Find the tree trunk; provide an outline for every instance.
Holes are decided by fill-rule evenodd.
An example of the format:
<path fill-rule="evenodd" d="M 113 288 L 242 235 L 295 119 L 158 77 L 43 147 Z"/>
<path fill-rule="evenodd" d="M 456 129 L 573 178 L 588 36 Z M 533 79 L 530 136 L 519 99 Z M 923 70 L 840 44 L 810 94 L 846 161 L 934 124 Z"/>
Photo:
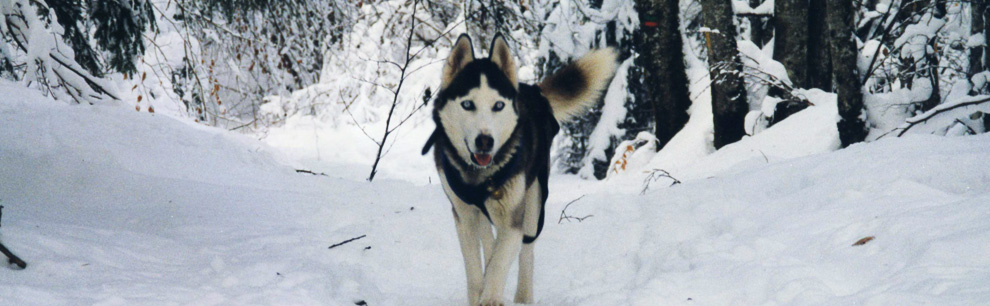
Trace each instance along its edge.
<path fill-rule="evenodd" d="M 635 2 L 641 24 L 637 34 L 638 42 L 635 47 L 639 55 L 635 60 L 636 65 L 642 67 L 644 89 L 648 92 L 649 99 L 654 111 L 655 127 L 655 134 L 660 143 L 660 149 L 685 125 L 688 119 L 687 111 L 691 103 L 688 91 L 688 81 L 683 60 L 682 40 L 679 28 L 679 9 L 677 0 L 639 0 Z"/>
<path fill-rule="evenodd" d="M 739 140 L 745 135 L 744 124 L 744 118 L 748 110 L 747 96 L 741 76 L 742 66 L 739 56 L 735 39 L 736 31 L 733 20 L 734 16 L 730 1 L 718 0 L 702 0 L 704 26 L 712 30 L 705 33 L 710 71 L 713 115 L 714 125 L 714 145 L 716 149 Z"/>
<path fill-rule="evenodd" d="M 808 82 L 807 87 L 812 88 L 818 88 L 824 91 L 832 91 L 831 64 L 831 57 L 829 51 L 828 36 L 826 30 L 826 7 L 825 0 L 811 0 L 809 5 L 808 24 L 808 48 L 809 52 L 808 57 Z"/>
<path fill-rule="evenodd" d="M 946 16 L 947 12 L 947 1 L 945 0 L 935 0 L 935 3 L 933 11 L 933 17 L 938 18 L 942 18 Z M 986 0 L 977 0 L 973 2 L 981 2 Z"/>
<path fill-rule="evenodd" d="M 926 62 L 925 70 L 923 74 L 928 76 L 932 90 L 928 99 L 923 102 L 921 106 L 921 113 L 930 110 L 941 103 L 940 84 L 940 77 L 938 69 L 940 56 L 937 51 L 933 53 L 927 53 L 925 56 Z M 929 42 L 930 47 L 934 50 L 938 50 L 937 41 L 934 37 Z"/>
<path fill-rule="evenodd" d="M 773 59 L 783 64 L 792 83 L 795 88 L 806 88 L 808 83 L 807 79 L 808 45 L 809 20 L 808 15 L 809 4 L 808 0 L 777 0 L 775 4 L 775 41 Z"/>
<path fill-rule="evenodd" d="M 750 30 L 751 35 L 750 40 L 759 47 L 762 48 L 766 45 L 773 36 L 773 32 L 770 20 L 772 20 L 773 16 L 765 16 L 753 15 L 745 17 L 749 19 L 751 29 Z M 764 2 L 760 0 L 749 0 L 749 7 L 756 8 Z"/>
<path fill-rule="evenodd" d="M 986 43 L 986 39 L 990 38 L 990 28 L 986 24 L 990 19 L 990 11 L 985 1 L 971 1 L 971 35 L 984 35 L 984 45 L 971 48 L 969 56 L 969 67 L 967 73 L 967 79 L 971 80 L 974 75 L 987 70 L 990 63 L 990 49 Z M 990 131 L 990 114 L 983 113 L 983 121 L 984 131 Z M 986 93 L 988 88 L 985 84 L 982 88 L 971 88 L 970 94 L 974 95 L 979 94 Z"/>
<path fill-rule="evenodd" d="M 838 104 L 838 111 L 841 118 L 837 125 L 842 147 L 846 147 L 853 143 L 864 141 L 867 134 L 865 123 L 862 118 L 863 106 L 862 88 L 857 71 L 857 46 L 852 36 L 854 29 L 854 16 L 852 0 L 827 0 L 828 13 L 826 18 L 830 40 L 830 47 L 832 56 L 833 76 L 837 90 Z"/>
<path fill-rule="evenodd" d="M 973 1 L 971 4 L 971 35 L 985 35 L 986 26 L 984 17 L 987 12 L 987 5 L 985 1 Z M 970 49 L 969 60 L 969 68 L 967 74 L 967 78 L 970 79 L 976 74 L 986 70 L 985 59 L 987 48 L 986 44 L 983 46 L 974 47 Z M 980 88 L 972 88 L 972 94 L 977 94 L 980 92 Z"/>
<path fill-rule="evenodd" d="M 636 9 L 639 13 L 640 26 L 635 47 L 640 56 L 635 59 L 636 65 L 643 68 L 643 84 L 652 105 L 655 123 L 654 130 L 661 148 L 683 128 L 688 119 L 687 109 L 692 105 L 687 86 L 687 73 L 684 67 L 684 60 L 679 23 L 677 0 L 646 0 L 636 2 Z"/>

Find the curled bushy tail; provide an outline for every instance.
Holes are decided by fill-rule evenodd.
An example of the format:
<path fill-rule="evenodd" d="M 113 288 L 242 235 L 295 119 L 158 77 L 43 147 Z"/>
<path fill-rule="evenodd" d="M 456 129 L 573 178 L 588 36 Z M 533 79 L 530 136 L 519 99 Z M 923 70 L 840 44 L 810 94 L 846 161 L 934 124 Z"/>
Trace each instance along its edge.
<path fill-rule="evenodd" d="M 582 113 L 594 105 L 601 96 L 616 71 L 616 53 L 611 47 L 592 51 L 543 80 L 539 85 L 543 94 L 549 101 L 555 118 L 560 122 L 565 122 Z"/>

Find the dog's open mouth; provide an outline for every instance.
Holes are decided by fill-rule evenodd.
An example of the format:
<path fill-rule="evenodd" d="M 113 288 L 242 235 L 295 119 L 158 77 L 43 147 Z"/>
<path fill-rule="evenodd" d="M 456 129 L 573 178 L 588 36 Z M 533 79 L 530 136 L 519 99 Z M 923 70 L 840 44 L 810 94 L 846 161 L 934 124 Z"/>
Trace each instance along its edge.
<path fill-rule="evenodd" d="M 486 166 L 491 163 L 492 157 L 490 154 L 482 154 L 476 153 L 472 155 L 472 156 L 475 163 L 481 166 Z"/>

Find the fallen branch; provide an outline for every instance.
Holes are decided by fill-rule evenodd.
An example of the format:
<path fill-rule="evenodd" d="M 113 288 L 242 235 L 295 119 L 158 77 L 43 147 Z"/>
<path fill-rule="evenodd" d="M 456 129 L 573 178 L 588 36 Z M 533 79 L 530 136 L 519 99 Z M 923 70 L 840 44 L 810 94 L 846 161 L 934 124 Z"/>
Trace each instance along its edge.
<path fill-rule="evenodd" d="M 565 206 L 562 210 L 561 213 L 559 221 L 558 219 L 558 224 L 560 224 L 563 220 L 567 220 L 570 222 L 571 219 L 576 220 L 579 222 L 583 221 L 583 220 L 593 216 L 594 215 L 587 215 L 583 217 L 578 217 L 570 216 L 566 214 L 566 209 L 572 204 L 584 197 L 584 195 L 581 196 L 571 201 L 567 204 Z"/>
<path fill-rule="evenodd" d="M 671 175 L 668 171 L 660 169 L 653 169 L 648 176 L 644 181 L 643 185 L 643 189 L 640 194 L 643 195 L 648 191 L 650 183 L 658 180 L 661 178 L 668 178 L 672 180 L 672 183 L 668 187 L 683 183 L 675 178 L 671 176 Z M 764 155 L 765 159 L 767 157 Z"/>
<path fill-rule="evenodd" d="M 25 269 L 28 264 L 15 255 L 0 242 L 0 253 L 4 254 L 8 259 L 8 264 L 17 265 L 21 269 Z M 5 206 L 0 205 L 0 219 L 2 219 L 2 210 Z"/>
<path fill-rule="evenodd" d="M 15 255 L 0 242 L 0 253 L 4 254 L 8 259 L 8 264 L 12 264 L 17 266 L 21 269 L 25 269 L 28 264 Z"/>
<path fill-rule="evenodd" d="M 360 236 L 346 240 L 336 244 L 331 245 L 328 249 L 332 249 L 339 246 L 343 245 L 362 238 L 366 237 L 366 235 L 362 235 Z"/>
<path fill-rule="evenodd" d="M 296 169 L 295 172 L 298 173 L 302 173 L 314 175 L 325 176 L 329 176 L 325 173 L 319 172 L 314 172 L 310 170 L 302 169 Z"/>

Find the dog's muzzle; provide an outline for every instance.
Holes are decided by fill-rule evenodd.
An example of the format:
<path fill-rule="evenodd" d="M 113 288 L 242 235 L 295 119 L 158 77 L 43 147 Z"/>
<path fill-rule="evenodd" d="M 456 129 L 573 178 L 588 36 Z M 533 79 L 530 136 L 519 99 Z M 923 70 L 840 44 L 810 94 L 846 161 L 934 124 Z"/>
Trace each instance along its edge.
<path fill-rule="evenodd" d="M 491 163 L 492 157 L 490 153 L 494 144 L 494 140 L 491 136 L 482 134 L 476 137 L 475 142 L 475 146 L 479 152 L 472 154 L 472 158 L 475 163 L 483 167 L 488 165 Z"/>

